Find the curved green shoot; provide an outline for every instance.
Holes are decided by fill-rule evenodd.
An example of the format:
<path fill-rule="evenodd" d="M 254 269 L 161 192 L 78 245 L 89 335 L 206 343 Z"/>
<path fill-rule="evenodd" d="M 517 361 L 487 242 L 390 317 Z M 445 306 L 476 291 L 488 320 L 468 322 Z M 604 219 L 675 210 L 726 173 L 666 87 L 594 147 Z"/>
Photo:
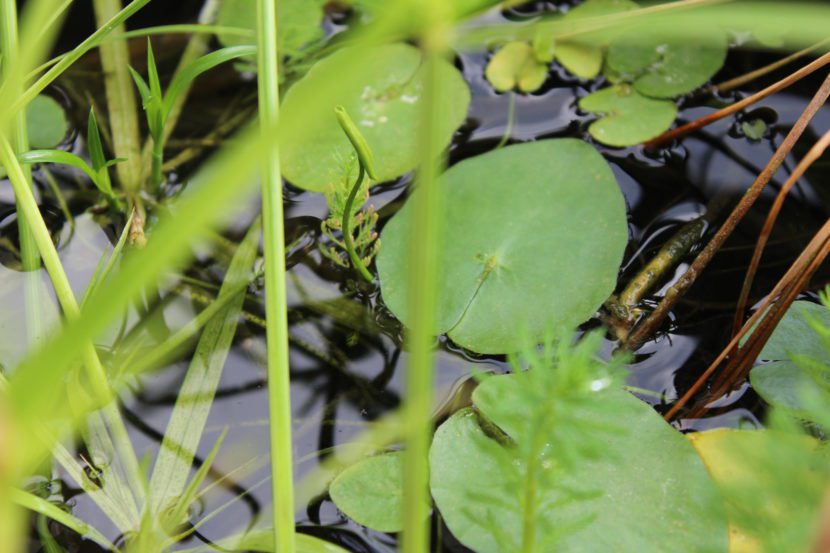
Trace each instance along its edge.
<path fill-rule="evenodd" d="M 364 137 L 343 106 L 336 106 L 335 111 L 337 119 L 352 145 L 357 155 L 359 164 L 359 172 L 356 182 L 352 187 L 346 202 L 342 219 L 342 232 L 347 252 L 355 269 L 360 273 L 362 277 L 370 283 L 374 282 L 374 278 L 355 250 L 354 239 L 350 226 L 355 198 L 363 183 L 366 173 L 374 180 L 376 177 L 373 156 L 370 148 Z"/>

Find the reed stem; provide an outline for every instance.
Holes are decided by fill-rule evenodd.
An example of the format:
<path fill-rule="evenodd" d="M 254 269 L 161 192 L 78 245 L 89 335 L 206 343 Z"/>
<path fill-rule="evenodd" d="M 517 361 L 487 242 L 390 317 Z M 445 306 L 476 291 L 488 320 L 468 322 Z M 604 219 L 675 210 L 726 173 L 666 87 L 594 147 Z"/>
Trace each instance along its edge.
<path fill-rule="evenodd" d="M 266 332 L 270 443 L 273 505 L 272 510 L 275 551 L 282 553 L 295 553 L 295 537 L 293 463 L 287 309 L 282 184 L 278 145 L 271 146 L 263 160 L 262 185 L 262 211 L 264 230 L 265 285 L 267 328 Z M 263 141 L 271 141 L 270 134 L 279 122 L 279 57 L 276 0 L 257 0 L 257 46 L 259 113 Z"/>
<path fill-rule="evenodd" d="M 130 197 L 136 195 L 141 185 L 141 166 L 138 112 L 132 79 L 129 72 L 130 62 L 127 40 L 102 41 L 99 47 L 102 68 L 104 73 L 104 79 L 111 135 L 115 157 L 125 160 L 115 166 L 120 184 Z M 96 23 L 102 27 L 122 9 L 121 0 L 93 0 Z M 125 32 L 125 27 L 123 22 L 112 29 L 119 34 Z"/>

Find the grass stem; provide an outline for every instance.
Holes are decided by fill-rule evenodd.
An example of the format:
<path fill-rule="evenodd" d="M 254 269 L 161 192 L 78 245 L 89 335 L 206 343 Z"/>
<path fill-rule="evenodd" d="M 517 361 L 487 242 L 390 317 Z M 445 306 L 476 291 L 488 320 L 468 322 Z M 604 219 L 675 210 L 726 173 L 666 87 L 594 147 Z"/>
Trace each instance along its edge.
<path fill-rule="evenodd" d="M 275 552 L 294 553 L 295 547 L 293 464 L 286 285 L 282 184 L 278 146 L 273 146 L 264 158 L 262 180 L 262 210 L 264 230 L 265 280 L 267 328 L 266 332 L 270 443 L 273 505 L 272 509 Z M 257 47 L 259 114 L 263 140 L 270 140 L 269 131 L 277 126 L 279 118 L 279 58 L 277 27 L 277 0 L 257 0 Z"/>

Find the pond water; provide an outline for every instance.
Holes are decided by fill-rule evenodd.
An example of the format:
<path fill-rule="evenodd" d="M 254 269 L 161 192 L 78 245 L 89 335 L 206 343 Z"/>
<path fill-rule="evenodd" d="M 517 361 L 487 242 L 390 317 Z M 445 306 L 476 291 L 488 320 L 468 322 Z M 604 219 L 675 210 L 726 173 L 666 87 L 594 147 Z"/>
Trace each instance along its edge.
<path fill-rule="evenodd" d="M 401 330 L 376 293 L 367 294 L 345 273 L 320 256 L 316 244 L 327 208 L 322 196 L 286 187 L 286 229 L 289 241 L 292 398 L 298 479 L 311 470 L 335 447 L 356 438 L 368 423 L 399 407 L 407 356 L 401 347 Z M 652 154 L 640 148 L 614 149 L 595 144 L 610 163 L 629 205 L 630 239 L 622 270 L 619 290 L 681 225 L 703 214 L 714 196 L 725 194 L 735 201 L 752 182 L 818 86 L 819 78 L 811 78 L 757 105 L 776 121 L 760 141 L 744 137 L 733 119 L 722 120 L 669 149 Z M 200 447 L 200 460 L 209 452 L 222 429 L 230 430 L 215 465 L 215 476 L 230 474 L 220 492 L 212 493 L 194 516 L 194 523 L 221 506 L 221 513 L 205 522 L 188 545 L 224 536 L 268 518 L 270 495 L 267 459 L 268 441 L 262 291 L 254 285 L 245 306 L 248 315 L 240 325 Z M 791 155 L 751 213 L 674 312 L 657 337 L 634 352 L 628 384 L 657 393 L 643 398 L 662 410 L 660 394 L 671 400 L 684 392 L 726 343 L 737 297 L 751 250 L 770 202 L 798 158 Z M 79 191 L 71 173 L 55 172 L 75 220 L 70 224 L 46 186 L 41 201 L 77 293 L 81 293 L 103 251 L 115 241 L 119 221 L 106 224 L 86 213 L 92 196 Z M 512 141 L 568 136 L 592 141 L 585 130 L 590 117 L 578 110 L 575 103 L 594 89 L 555 69 L 537 94 L 516 97 Z M 753 303 L 769 290 L 828 215 L 827 197 L 815 188 L 821 181 L 820 164 L 797 185 L 785 207 L 753 289 Z M 139 456 L 156 454 L 188 362 L 183 360 L 137 381 L 123 395 L 124 412 Z M 462 54 L 456 59 L 474 94 L 468 120 L 456 136 L 450 155 L 451 164 L 494 147 L 507 128 L 510 97 L 495 94 L 482 77 L 486 54 Z M 22 282 L 13 251 L 17 230 L 10 186 L 0 186 L 0 322 L 2 364 L 11 365 L 24 351 Z M 203 247 L 186 276 L 200 284 L 166 282 L 153 312 L 158 333 L 182 325 L 204 306 L 199 297 L 214 294 L 209 287 L 221 283 L 223 261 L 217 263 L 212 248 Z M 395 536 L 368 531 L 343 517 L 331 502 L 323 496 L 296 513 L 302 531 L 324 536 L 354 552 L 394 551 Z M 474 366 L 482 371 L 506 371 L 504 358 L 473 356 L 441 339 L 437 359 L 436 394 L 440 401 L 450 400 Z M 682 430 L 760 424 L 765 406 L 753 391 L 746 386 L 718 402 L 704 419 L 679 421 Z M 242 111 L 250 107 L 254 83 L 224 69 L 194 98 L 200 114 L 218 112 L 232 93 Z M 381 226 L 403 203 L 410 181 L 406 178 L 376 187 L 371 201 L 381 212 Z M 117 532 L 89 499 L 68 485 L 65 491 L 76 514 L 116 540 Z M 715 81 L 739 74 L 776 56 L 735 50 Z M 192 21 L 199 5 L 183 2 L 176 13 L 146 14 L 140 25 Z M 708 97 L 685 99 L 679 118 L 688 121 L 710 111 Z M 73 100 L 72 87 L 85 77 L 82 71 L 53 91 L 81 115 L 89 108 Z M 205 117 L 184 120 L 177 139 L 203 136 Z M 249 213 L 234 221 L 225 236 L 237 240 L 253 218 L 255 203 Z M 437 519 L 433 525 L 443 551 L 467 551 L 453 542 Z M 488 14 L 491 19 L 523 19 L 545 6 L 540 1 L 519 12 Z M 825 108 L 813 119 L 808 137 L 830 127 L 830 108 Z M 661 294 L 686 267 L 691 256 L 644 302 L 652 307 Z M 70 43 L 79 30 L 71 21 L 90 21 L 87 14 L 75 12 L 62 41 Z M 199 158 L 182 166 L 176 177 L 182 183 L 198 163 Z M 173 60 L 182 42 L 166 42 Z M 763 79 L 737 95 L 767 84 Z M 98 551 L 86 542 L 77 551 Z M 74 138 L 66 147 L 83 148 Z M 614 342 L 607 340 L 606 353 L 613 351 Z M 826 275 L 813 281 L 823 286 Z M 45 185 L 44 174 L 35 175 Z"/>

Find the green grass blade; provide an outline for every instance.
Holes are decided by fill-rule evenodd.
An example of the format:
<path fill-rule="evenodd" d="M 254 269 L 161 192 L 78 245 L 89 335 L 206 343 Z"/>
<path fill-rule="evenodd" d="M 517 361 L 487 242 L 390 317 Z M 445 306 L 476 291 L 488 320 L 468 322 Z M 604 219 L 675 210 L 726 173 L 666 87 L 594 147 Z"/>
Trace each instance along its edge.
<path fill-rule="evenodd" d="M 264 227 L 266 335 L 272 490 L 273 542 L 280 553 L 294 553 L 296 546 L 294 510 L 293 455 L 286 287 L 285 248 L 283 213 L 282 182 L 278 148 L 273 146 L 262 161 L 262 208 Z M 279 73 L 280 59 L 277 20 L 277 0 L 257 0 L 257 50 L 259 115 L 263 138 L 267 137 L 267 130 L 279 122 Z"/>
<path fill-rule="evenodd" d="M 18 505 L 33 512 L 38 513 L 56 521 L 79 534 L 80 536 L 91 539 L 110 551 L 116 551 L 115 546 L 93 527 L 85 523 L 73 515 L 59 508 L 48 501 L 28 492 L 18 489 L 13 489 L 11 493 L 12 500 Z"/>
<path fill-rule="evenodd" d="M 178 395 L 150 481 L 151 503 L 154 512 L 159 513 L 168 508 L 168 504 L 182 496 L 204 428 L 236 330 L 244 298 L 241 294 L 235 296 L 219 317 L 214 318 L 206 325 Z M 220 291 L 220 297 L 232 293 L 240 284 L 248 282 L 257 251 L 259 225 L 253 225 L 234 256 Z"/>
<path fill-rule="evenodd" d="M 44 164 L 48 163 L 66 165 L 78 169 L 88 176 L 99 189 L 101 189 L 97 173 L 84 159 L 73 153 L 61 150 L 31 150 L 18 156 L 18 159 L 25 164 Z M 101 192 L 106 192 L 102 189 Z"/>
<path fill-rule="evenodd" d="M 166 120 L 174 104 L 180 96 L 199 75 L 219 65 L 235 59 L 256 55 L 256 46 L 233 46 L 220 49 L 205 55 L 199 58 L 184 68 L 181 72 L 176 75 L 169 85 L 164 97 L 163 119 Z"/>

